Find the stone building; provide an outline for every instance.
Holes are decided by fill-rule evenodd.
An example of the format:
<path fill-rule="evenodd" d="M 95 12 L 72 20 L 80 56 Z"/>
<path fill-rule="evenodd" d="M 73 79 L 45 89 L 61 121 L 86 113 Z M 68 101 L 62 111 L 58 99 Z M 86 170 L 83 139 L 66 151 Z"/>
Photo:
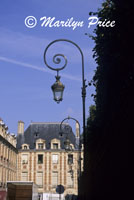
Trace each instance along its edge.
<path fill-rule="evenodd" d="M 56 189 L 58 185 L 62 185 L 64 188 L 64 193 L 60 197 L 61 199 L 68 194 L 73 195 L 78 195 L 78 180 L 80 172 L 81 166 L 80 168 L 81 153 L 79 150 L 79 143 L 80 137 L 77 123 L 76 125 L 76 134 L 75 136 L 69 124 L 65 123 L 62 124 L 62 132 L 60 135 L 60 123 L 31 123 L 24 132 L 24 122 L 20 121 L 18 123 L 17 147 L 18 151 L 18 168 L 17 173 L 18 181 L 32 181 L 36 183 L 39 188 L 39 192 L 44 199 L 58 199 L 59 195 L 57 194 Z M 71 150 L 66 151 L 65 145 L 67 140 L 71 141 L 70 142 Z"/>
<path fill-rule="evenodd" d="M 17 152 L 18 152 L 16 148 L 16 136 L 14 134 L 10 134 L 8 131 L 8 125 L 7 127 L 1 118 L 0 119 L 0 191 L 1 191 L 6 188 L 6 182 L 9 181 L 13 181 L 17 179 Z"/>
<path fill-rule="evenodd" d="M 62 124 L 62 128 L 60 130 L 60 123 L 31 123 L 28 128 L 24 132 L 24 122 L 19 120 L 18 124 L 18 128 L 17 139 L 15 135 L 8 132 L 8 128 L 5 124 L 1 118 L 0 120 L 0 195 L 2 195 L 2 191 L 6 191 L 6 185 L 7 181 L 32 181 L 37 184 L 39 188 L 39 192 L 44 200 L 51 199 L 62 199 L 67 195 L 74 195 L 74 196 L 78 194 L 78 180 L 80 173 L 82 164 L 80 164 L 83 153 L 79 149 L 79 144 L 80 138 L 79 127 L 76 122 L 76 134 L 75 136 L 69 124 L 65 123 Z M 65 192 L 59 197 L 57 193 L 59 188 L 58 185 L 63 186 Z M 71 149 L 66 150 L 66 144 L 69 140 Z"/>

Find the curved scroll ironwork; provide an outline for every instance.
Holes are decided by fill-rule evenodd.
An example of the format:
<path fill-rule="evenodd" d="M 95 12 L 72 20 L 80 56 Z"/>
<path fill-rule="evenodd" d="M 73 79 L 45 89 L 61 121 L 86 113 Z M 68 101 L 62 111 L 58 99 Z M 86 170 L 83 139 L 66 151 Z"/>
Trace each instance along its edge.
<path fill-rule="evenodd" d="M 84 75 L 84 58 L 83 53 L 79 46 L 77 44 L 70 40 L 64 39 L 58 39 L 56 40 L 55 40 L 50 43 L 49 44 L 46 48 L 44 52 L 44 61 L 47 67 L 51 69 L 52 70 L 59 71 L 65 68 L 67 64 L 67 59 L 65 55 L 63 54 L 57 54 L 53 56 L 53 61 L 55 64 L 59 64 L 61 63 L 61 59 L 57 56 L 61 56 L 63 59 L 64 57 L 65 63 L 62 67 L 58 68 L 54 68 L 50 66 L 47 62 L 46 55 L 48 48 L 53 44 L 57 42 L 59 42 L 63 41 L 71 43 L 76 46 L 79 50 L 81 54 L 82 58 L 82 74 Z M 82 77 L 84 78 L 84 76 Z M 56 59 L 58 60 L 55 60 Z"/>
<path fill-rule="evenodd" d="M 64 54 L 58 54 L 54 55 L 52 61 L 53 59 L 53 63 L 58 64 L 62 63 L 61 62 L 61 58 L 60 58 L 61 56 L 64 60 L 64 65 L 62 67 L 56 68 L 51 67 L 47 62 L 46 55 L 46 53 L 48 49 L 52 44 L 56 42 L 57 41 L 54 41 L 50 43 L 46 48 L 44 52 L 44 61 L 47 67 L 51 69 L 52 70 L 58 71 L 62 70 L 66 67 L 67 63 L 67 59 L 65 55 L 64 57 Z"/>
<path fill-rule="evenodd" d="M 62 125 L 65 120 L 70 120 L 71 119 L 77 122 L 79 126 L 79 132 L 80 130 L 80 125 L 79 121 L 74 118 L 73 118 L 69 116 L 67 118 L 63 119 L 61 123 L 60 124 L 60 132 L 62 129 Z"/>
<path fill-rule="evenodd" d="M 58 68 L 54 68 L 49 65 L 48 64 L 46 60 L 46 53 L 49 47 L 53 44 L 57 42 L 67 42 L 72 44 L 77 47 L 77 48 L 79 51 L 81 55 L 82 61 L 82 100 L 83 106 L 82 104 L 83 108 L 83 135 L 84 147 L 86 142 L 86 138 L 85 135 L 86 137 L 85 130 L 86 130 L 85 123 L 85 103 L 86 91 L 86 87 L 87 87 L 85 82 L 86 82 L 85 78 L 84 77 L 84 58 L 83 53 L 81 49 L 77 44 L 70 40 L 66 39 L 58 39 L 53 41 L 46 47 L 46 48 L 44 52 L 44 61 L 47 67 L 51 69 L 52 70 L 58 71 L 57 72 L 57 76 L 58 74 L 58 72 L 66 67 L 67 63 L 67 58 L 62 54 L 57 54 L 54 56 L 53 57 L 53 62 L 56 64 L 60 64 L 61 62 L 61 58 L 60 60 L 59 56 L 63 58 L 64 58 L 65 62 L 65 63 L 62 67 Z M 84 155 L 85 157 L 85 152 Z M 85 161 L 85 158 L 84 159 Z"/>

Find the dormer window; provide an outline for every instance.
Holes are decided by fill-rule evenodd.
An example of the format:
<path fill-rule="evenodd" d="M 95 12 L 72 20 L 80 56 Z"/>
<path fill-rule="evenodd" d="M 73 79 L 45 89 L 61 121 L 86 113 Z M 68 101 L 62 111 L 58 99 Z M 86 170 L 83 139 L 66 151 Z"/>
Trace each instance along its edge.
<path fill-rule="evenodd" d="M 43 149 L 43 143 L 38 143 L 38 149 Z"/>
<path fill-rule="evenodd" d="M 29 145 L 27 144 L 23 144 L 22 147 L 22 149 L 26 150 L 29 149 Z"/>
<path fill-rule="evenodd" d="M 58 149 L 58 143 L 53 143 L 53 149 Z"/>
<path fill-rule="evenodd" d="M 37 149 L 41 150 L 46 148 L 46 145 L 45 140 L 44 140 L 40 138 L 36 140 L 36 149 Z"/>
<path fill-rule="evenodd" d="M 56 149 L 60 149 L 60 140 L 56 139 L 58 138 L 53 138 L 55 139 L 51 140 L 51 149 L 58 150 Z"/>

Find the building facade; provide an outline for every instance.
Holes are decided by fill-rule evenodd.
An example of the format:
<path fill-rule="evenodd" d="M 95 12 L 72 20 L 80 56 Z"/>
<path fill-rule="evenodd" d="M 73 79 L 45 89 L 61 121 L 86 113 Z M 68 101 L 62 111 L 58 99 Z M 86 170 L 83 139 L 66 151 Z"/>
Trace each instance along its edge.
<path fill-rule="evenodd" d="M 0 191 L 1 191 L 6 188 L 6 185 L 7 181 L 13 181 L 17 179 L 17 154 L 18 152 L 16 148 L 16 136 L 14 134 L 10 134 L 8 131 L 8 125 L 7 127 L 1 118 L 0 119 Z"/>
<path fill-rule="evenodd" d="M 21 120 L 18 123 L 17 147 L 18 151 L 18 168 L 17 173 L 18 181 L 32 181 L 37 184 L 39 188 L 39 192 L 44 199 L 53 199 L 59 198 L 59 185 L 64 189 L 63 193 L 60 197 L 61 199 L 68 195 L 74 195 L 74 196 L 78 194 L 78 180 L 81 168 L 79 162 L 81 159 L 82 155 L 79 149 L 79 141 L 80 137 L 78 127 L 76 124 L 76 137 L 74 134 L 71 127 L 67 124 L 62 124 L 62 133 L 64 134 L 59 134 L 61 130 L 60 129 L 60 123 L 31 123 L 28 128 L 24 132 L 24 124 Z M 66 151 L 65 146 L 66 139 L 69 139 L 71 148 L 71 150 Z"/>
<path fill-rule="evenodd" d="M 78 182 L 82 167 L 82 163 L 81 162 L 83 155 L 79 145 L 80 143 L 80 138 L 79 127 L 76 122 L 76 132 L 75 136 L 72 129 L 68 123 L 63 123 L 61 128 L 60 123 L 31 123 L 24 132 L 24 122 L 19 120 L 18 125 L 18 129 L 17 138 L 15 135 L 8 132 L 8 128 L 5 124 L 1 118 L 0 120 L 0 195 L 3 195 L 2 191 L 6 191 L 6 185 L 7 181 L 32 181 L 38 185 L 38 190 L 43 200 L 58 199 L 64 199 L 68 195 L 77 196 L 78 192 Z M 70 149 L 66 149 L 66 144 L 67 139 L 70 143 Z M 63 194 L 59 194 L 61 189 Z"/>

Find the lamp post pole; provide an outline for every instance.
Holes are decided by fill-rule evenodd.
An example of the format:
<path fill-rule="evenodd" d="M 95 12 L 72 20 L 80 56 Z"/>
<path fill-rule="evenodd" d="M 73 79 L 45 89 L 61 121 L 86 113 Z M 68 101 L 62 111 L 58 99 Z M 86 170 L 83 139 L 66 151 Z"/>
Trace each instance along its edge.
<path fill-rule="evenodd" d="M 83 53 L 81 49 L 77 44 L 70 40 L 66 39 L 58 39 L 53 41 L 46 47 L 46 48 L 44 52 L 44 61 L 47 67 L 53 70 L 57 71 L 56 81 L 52 87 L 52 88 L 54 95 L 54 100 L 58 103 L 62 100 L 64 88 L 64 86 L 60 81 L 59 71 L 64 69 L 66 67 L 67 63 L 67 58 L 62 54 L 57 54 L 53 56 L 53 62 L 56 64 L 60 64 L 61 62 L 61 57 L 63 58 L 65 62 L 63 66 L 59 68 L 54 68 L 49 65 L 46 60 L 46 54 L 49 47 L 55 43 L 60 42 L 67 42 L 73 44 L 79 51 L 81 55 L 82 63 L 82 93 L 81 91 L 82 97 L 82 101 L 83 119 L 83 136 L 84 150 L 85 148 L 85 141 L 86 143 L 85 136 L 86 132 L 85 127 L 85 105 L 86 91 L 86 87 L 87 87 L 85 82 L 86 82 L 84 75 L 84 57 Z M 85 150 L 84 152 L 84 158 L 85 156 Z M 85 163 L 85 158 L 84 161 Z M 85 169 L 85 164 L 84 167 Z"/>
<path fill-rule="evenodd" d="M 71 119 L 75 121 L 77 124 L 78 122 L 79 128 L 79 140 L 78 147 L 79 155 L 78 164 L 79 170 L 78 177 L 78 181 L 80 181 L 81 173 L 81 145 L 80 132 L 80 125 L 79 121 L 74 118 L 73 118 L 69 116 L 67 118 L 63 119 L 61 123 L 60 124 L 60 134 L 62 134 L 62 125 L 65 120 L 70 120 Z M 69 144 L 66 145 L 69 146 Z M 68 142 L 68 137 L 67 140 Z"/>
<path fill-rule="evenodd" d="M 79 126 L 79 130 L 77 131 L 79 131 L 78 135 L 77 135 L 79 139 L 77 144 L 78 146 L 77 145 L 78 149 L 77 147 L 78 153 L 78 158 L 77 163 L 78 167 L 77 165 L 78 179 L 77 178 L 78 182 L 78 196 L 80 191 L 80 186 L 81 170 L 81 146 L 82 148 L 81 144 L 81 140 L 80 135 L 81 137 L 80 132 L 80 125 L 79 121 L 74 118 L 73 118 L 69 116 L 67 118 L 63 119 L 61 123 L 60 124 L 60 133 L 58 133 L 62 136 L 64 133 L 64 131 L 62 131 L 62 125 L 65 120 L 69 120 L 71 119 L 75 121 L 78 125 Z M 67 135 L 66 140 L 65 145 L 66 143 L 65 148 L 65 150 L 70 150 L 70 151 L 72 150 L 68 136 L 68 132 Z M 74 179 L 72 165 L 71 166 L 70 171 L 69 169 L 71 176 L 73 182 Z"/>

